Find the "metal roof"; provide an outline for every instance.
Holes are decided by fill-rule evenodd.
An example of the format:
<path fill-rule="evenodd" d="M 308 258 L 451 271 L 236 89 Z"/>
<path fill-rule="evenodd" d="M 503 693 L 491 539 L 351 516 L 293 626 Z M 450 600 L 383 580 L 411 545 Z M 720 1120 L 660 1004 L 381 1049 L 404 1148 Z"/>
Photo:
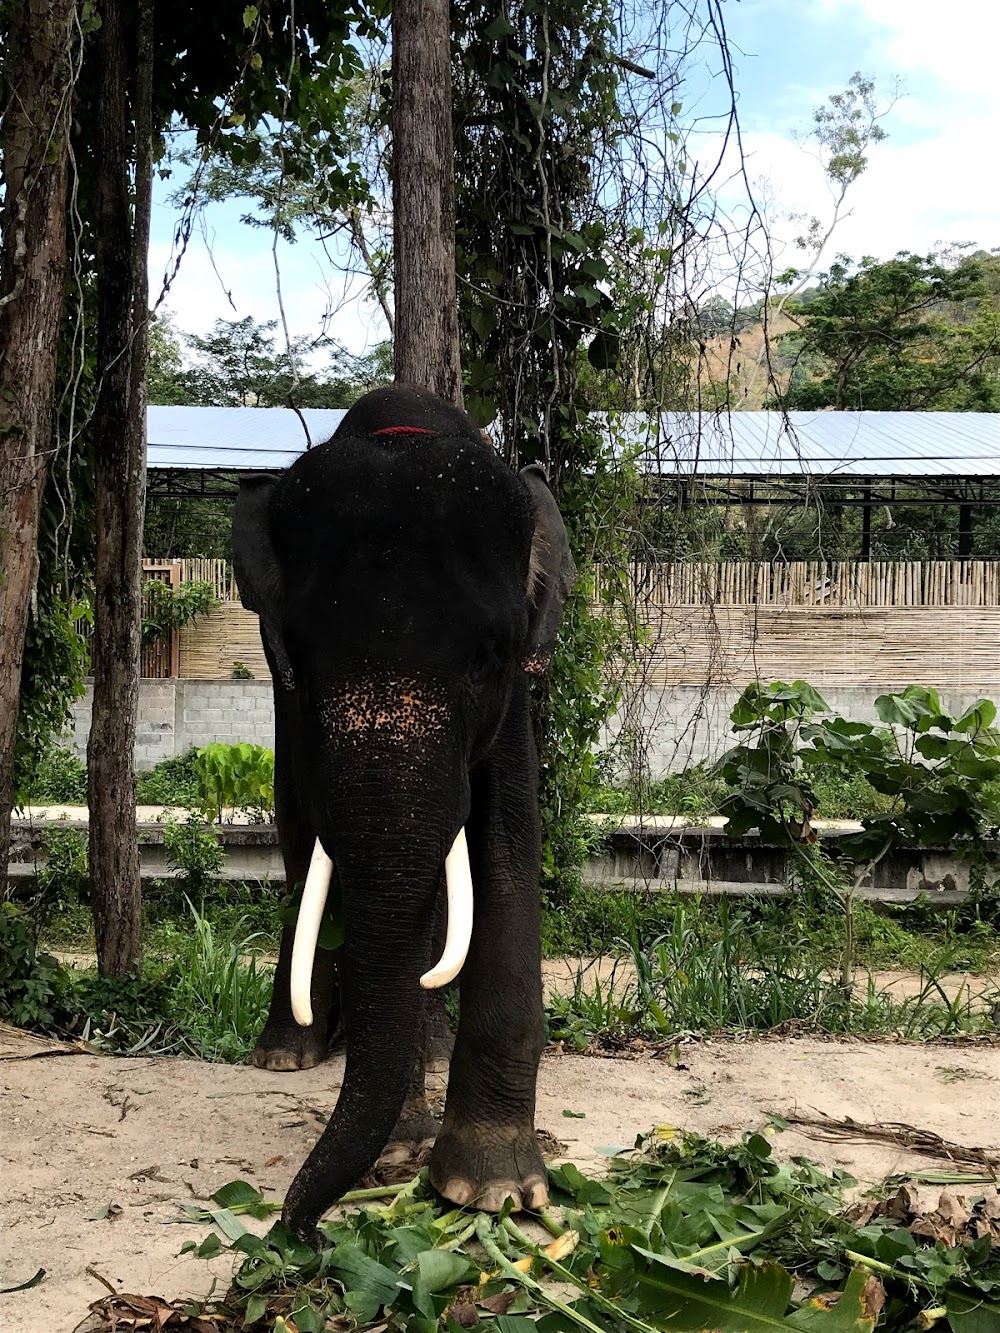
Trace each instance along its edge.
<path fill-rule="evenodd" d="M 932 477 L 977 478 L 1000 477 L 1000 414 L 925 412 L 750 412 L 723 413 L 597 414 L 599 420 L 613 424 L 616 444 L 631 442 L 640 447 L 642 467 L 663 475 L 761 478 L 776 477 Z M 288 408 L 148 407 L 148 465 L 152 470 L 198 469 L 222 472 L 286 468 L 308 445 L 299 415 Z M 342 410 L 302 409 L 313 446 L 331 437 L 346 413 Z"/>
<path fill-rule="evenodd" d="M 346 414 L 345 410 L 323 409 L 300 409 L 309 431 L 308 441 L 298 413 L 288 408 L 160 406 L 152 405 L 147 408 L 147 462 L 150 469 L 233 471 L 272 470 L 287 467 L 309 446 L 328 440 Z"/>
<path fill-rule="evenodd" d="M 665 413 L 659 420 L 633 413 L 618 418 L 619 429 L 642 449 L 640 462 L 648 471 L 669 474 L 756 478 L 817 476 L 828 480 L 837 476 L 892 478 L 1000 477 L 1000 414 L 925 412 L 781 412 L 750 411 L 721 413 Z"/>

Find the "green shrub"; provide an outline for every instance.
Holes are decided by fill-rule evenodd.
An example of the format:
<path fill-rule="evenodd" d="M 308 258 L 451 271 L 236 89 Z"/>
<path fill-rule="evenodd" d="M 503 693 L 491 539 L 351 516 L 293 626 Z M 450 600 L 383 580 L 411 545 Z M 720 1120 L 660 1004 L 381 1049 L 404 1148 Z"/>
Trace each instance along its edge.
<path fill-rule="evenodd" d="M 169 821 L 164 825 L 163 835 L 167 861 L 170 868 L 177 872 L 178 878 L 171 886 L 190 899 L 199 899 L 213 883 L 215 877 L 224 865 L 224 851 L 217 835 L 213 828 L 192 815 L 185 822 Z"/>
<path fill-rule="evenodd" d="M 46 856 L 37 869 L 33 916 L 37 930 L 41 930 L 52 914 L 78 904 L 86 889 L 88 868 L 88 839 L 84 831 L 56 823 L 45 825 L 42 830 L 42 841 Z"/>
<path fill-rule="evenodd" d="M 163 805 L 194 806 L 200 801 L 200 786 L 196 771 L 196 751 L 192 748 L 184 755 L 162 761 L 151 770 L 138 776 L 136 799 L 138 805 Z"/>
<path fill-rule="evenodd" d="M 32 1028 L 52 1026 L 63 1008 L 66 989 L 66 974 L 55 959 L 46 954 L 37 952 L 35 931 L 24 909 L 10 902 L 2 902 L 0 906 L 0 1017 L 17 1025 Z"/>
<path fill-rule="evenodd" d="M 274 751 L 267 748 L 248 743 L 235 744 L 213 743 L 196 750 L 194 769 L 199 783 L 202 806 L 209 818 L 220 821 L 223 809 L 244 810 L 261 822 L 272 817 L 274 809 Z"/>
<path fill-rule="evenodd" d="M 144 591 L 144 615 L 142 625 L 142 641 L 144 645 L 155 643 L 172 629 L 181 628 L 200 615 L 204 615 L 219 605 L 212 584 L 204 581 L 187 581 L 174 588 L 160 579 L 152 579 L 146 585 Z"/>
<path fill-rule="evenodd" d="M 87 771 L 85 763 L 74 751 L 55 742 L 50 742 L 41 753 L 26 782 L 26 803 L 39 804 L 64 804 L 87 805 Z"/>

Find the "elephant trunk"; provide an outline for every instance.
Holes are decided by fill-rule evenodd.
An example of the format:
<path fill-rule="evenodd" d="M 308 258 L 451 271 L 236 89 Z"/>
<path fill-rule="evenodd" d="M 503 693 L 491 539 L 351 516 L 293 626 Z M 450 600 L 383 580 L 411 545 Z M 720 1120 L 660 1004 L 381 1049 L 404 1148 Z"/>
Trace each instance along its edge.
<path fill-rule="evenodd" d="M 321 820 L 323 846 L 314 853 L 312 877 L 320 883 L 331 867 L 327 852 L 332 852 L 342 899 L 344 926 L 341 972 L 342 1011 L 346 1029 L 347 1060 L 343 1085 L 330 1121 L 287 1192 L 283 1216 L 289 1228 L 309 1240 L 321 1215 L 369 1170 L 388 1141 L 403 1108 L 420 1052 L 425 994 L 420 982 L 430 964 L 436 902 L 441 888 L 446 854 L 456 840 L 456 827 L 465 810 L 448 813 L 430 804 L 455 786 L 432 781 L 424 768 L 420 787 L 382 780 L 371 770 L 354 783 L 341 770 Z M 309 907 L 308 933 L 317 921 L 314 907 Z"/>
<path fill-rule="evenodd" d="M 296 925 L 290 972 L 291 1008 L 296 1021 L 301 1026 L 311 1026 L 313 1020 L 311 994 L 314 959 L 334 865 L 317 837 L 304 887 Z M 473 890 L 465 828 L 459 832 L 445 861 L 445 874 L 447 898 L 447 929 L 444 947 L 438 963 L 419 979 L 424 990 L 437 989 L 452 981 L 460 972 L 467 956 L 471 939 L 473 915 Z"/>

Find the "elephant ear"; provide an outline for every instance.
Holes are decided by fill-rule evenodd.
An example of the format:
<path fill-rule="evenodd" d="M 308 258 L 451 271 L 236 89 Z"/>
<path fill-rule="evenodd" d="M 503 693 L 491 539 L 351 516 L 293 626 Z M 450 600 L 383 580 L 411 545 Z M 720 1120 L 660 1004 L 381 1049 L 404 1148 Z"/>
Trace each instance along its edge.
<path fill-rule="evenodd" d="M 281 571 L 272 545 L 269 518 L 270 503 L 279 479 L 275 475 L 249 474 L 241 476 L 233 516 L 233 562 L 240 598 L 244 608 L 259 615 L 263 643 L 274 678 L 286 689 L 294 689 L 294 677 L 283 639 L 280 613 L 283 597 Z"/>
<path fill-rule="evenodd" d="M 577 572 L 571 555 L 564 523 L 548 484 L 544 469 L 536 464 L 522 468 L 519 474 L 528 491 L 533 510 L 534 524 L 527 584 L 529 615 L 528 635 L 521 667 L 530 674 L 542 674 L 549 668 L 565 604 L 574 585 Z"/>

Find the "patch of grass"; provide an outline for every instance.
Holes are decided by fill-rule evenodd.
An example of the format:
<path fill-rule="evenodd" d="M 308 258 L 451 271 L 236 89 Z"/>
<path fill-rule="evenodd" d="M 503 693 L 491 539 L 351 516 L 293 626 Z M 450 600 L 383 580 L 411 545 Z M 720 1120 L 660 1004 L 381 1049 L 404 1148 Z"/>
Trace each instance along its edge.
<path fill-rule="evenodd" d="M 84 1037 L 98 1049 L 121 1053 L 186 1053 L 209 1061 L 240 1062 L 247 1057 L 266 1016 L 272 990 L 272 971 L 255 956 L 271 942 L 250 929 L 245 917 L 229 915 L 224 931 L 216 932 L 209 917 L 189 903 L 186 923 L 172 922 L 160 940 L 169 946 L 160 951 L 149 949 L 141 976 L 102 979 L 95 969 L 69 969 L 36 952 L 17 909 L 5 905 L 4 929 L 0 952 L 12 959 L 9 978 L 0 966 L 0 1014 L 31 1028 Z"/>
<path fill-rule="evenodd" d="M 976 973 L 995 971 L 1000 963 L 1000 933 L 990 917 L 979 917 L 975 902 L 942 914 L 920 905 L 879 910 L 860 900 L 855 905 L 856 959 L 861 966 L 877 970 L 916 970 L 926 965 L 945 948 L 952 950 L 955 970 Z M 579 889 L 566 895 L 558 908 L 543 909 L 542 926 L 543 954 L 548 957 L 616 955 L 633 942 L 648 950 L 659 937 L 671 932 L 678 910 L 690 909 L 690 902 L 673 895 L 624 888 L 617 891 Z M 775 952 L 791 937 L 802 941 L 806 956 L 822 968 L 836 965 L 843 951 L 844 911 L 828 892 L 805 887 L 784 898 L 751 897 L 740 900 L 740 911 L 747 917 L 765 948 Z M 709 941 L 720 937 L 720 913 L 730 908 L 725 904 L 701 902 L 698 907 L 699 928 Z"/>
<path fill-rule="evenodd" d="M 593 790 L 589 804 L 594 813 L 704 816 L 715 814 L 728 789 L 726 785 L 706 764 L 697 764 L 677 774 L 668 774 L 657 780 L 620 786 L 602 785 Z"/>
<path fill-rule="evenodd" d="M 724 1031 L 763 1032 L 789 1026 L 840 1034 L 898 1035 L 918 1039 L 995 1030 L 991 1014 L 1000 989 L 977 995 L 968 987 L 952 995 L 941 985 L 942 976 L 954 970 L 954 954 L 948 949 L 939 950 L 921 970 L 918 993 L 903 998 L 870 981 L 847 992 L 828 966 L 789 921 L 781 937 L 763 935 L 750 914 L 723 902 L 712 920 L 690 904 L 676 904 L 671 929 L 647 945 L 634 938 L 620 952 L 609 974 L 600 979 L 581 963 L 570 995 L 551 998 L 548 1008 L 549 1036 L 582 1049 L 598 1036 L 667 1038 L 685 1032 Z"/>
<path fill-rule="evenodd" d="M 589 804 L 592 812 L 612 815 L 637 814 L 689 817 L 694 820 L 716 814 L 730 789 L 710 764 L 698 764 L 654 781 L 621 785 L 602 785 L 593 790 Z M 894 808 L 894 799 L 879 792 L 861 774 L 846 774 L 841 768 L 825 765 L 811 767 L 809 778 L 816 800 L 815 817 L 830 819 L 858 819 L 887 812 Z"/>
<path fill-rule="evenodd" d="M 252 933 L 238 943 L 231 939 L 223 944 L 215 936 L 210 922 L 189 903 L 194 930 L 181 971 L 178 987 L 170 1001 L 171 1013 L 187 1039 L 204 1059 L 226 1062 L 240 1062 L 246 1058 L 265 1020 L 271 997 L 273 974 L 269 968 L 259 967 L 251 950 L 260 943 Z"/>

